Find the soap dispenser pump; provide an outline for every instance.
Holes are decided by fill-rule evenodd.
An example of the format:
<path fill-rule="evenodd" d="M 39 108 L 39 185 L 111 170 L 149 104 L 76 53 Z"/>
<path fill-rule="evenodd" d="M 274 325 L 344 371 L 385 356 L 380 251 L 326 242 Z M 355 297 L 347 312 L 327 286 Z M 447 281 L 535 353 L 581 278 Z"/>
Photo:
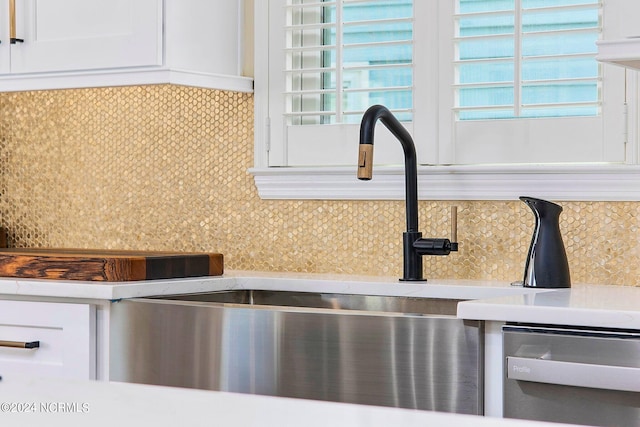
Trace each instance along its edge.
<path fill-rule="evenodd" d="M 560 205 L 548 201 L 530 197 L 520 197 L 520 199 L 530 207 L 535 216 L 535 226 L 525 265 L 523 287 L 550 288 L 570 288 L 571 284 L 568 262 L 559 226 L 559 216 L 563 209 Z"/>

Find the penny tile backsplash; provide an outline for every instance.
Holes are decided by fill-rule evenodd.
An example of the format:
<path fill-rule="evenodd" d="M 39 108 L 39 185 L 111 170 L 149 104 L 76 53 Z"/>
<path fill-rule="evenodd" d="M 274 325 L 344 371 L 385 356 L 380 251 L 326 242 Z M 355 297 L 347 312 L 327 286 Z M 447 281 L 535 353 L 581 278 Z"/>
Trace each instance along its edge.
<path fill-rule="evenodd" d="M 8 229 L 10 247 L 60 247 L 223 252 L 227 269 L 363 274 L 399 277 L 402 273 L 401 235 L 404 227 L 404 203 L 400 201 L 261 201 L 248 169 L 253 166 L 253 96 L 249 94 L 167 85 L 0 93 L 0 224 Z M 447 257 L 425 257 L 425 277 L 430 278 L 521 280 L 534 220 L 531 211 L 521 201 L 424 201 L 419 204 L 421 229 L 426 237 L 447 237 L 449 230 L 449 208 L 458 205 L 460 251 Z M 640 202 L 562 202 L 561 226 L 574 283 L 640 285 L 640 244 L 637 237 L 640 226 Z"/>

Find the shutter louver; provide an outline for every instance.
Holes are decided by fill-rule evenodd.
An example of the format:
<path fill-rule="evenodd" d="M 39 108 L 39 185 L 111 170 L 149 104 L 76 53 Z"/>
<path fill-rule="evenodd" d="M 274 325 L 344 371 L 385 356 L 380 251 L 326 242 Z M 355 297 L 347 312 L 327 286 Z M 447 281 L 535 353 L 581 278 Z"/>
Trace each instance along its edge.
<path fill-rule="evenodd" d="M 412 34 L 413 16 L 412 0 L 338 0 L 334 1 L 302 0 L 290 0 L 286 9 L 286 64 L 285 115 L 289 126 L 304 125 L 358 123 L 368 106 L 378 103 L 387 105 L 401 120 L 412 120 L 413 100 Z"/>

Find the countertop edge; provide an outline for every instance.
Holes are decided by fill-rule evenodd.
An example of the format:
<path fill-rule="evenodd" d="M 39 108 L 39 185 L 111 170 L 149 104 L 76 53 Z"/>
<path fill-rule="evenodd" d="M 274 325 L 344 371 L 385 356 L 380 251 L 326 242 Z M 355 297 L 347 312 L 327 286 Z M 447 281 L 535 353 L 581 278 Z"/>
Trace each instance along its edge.
<path fill-rule="evenodd" d="M 187 423 L 192 426 L 209 426 L 215 418 L 215 425 L 251 427 L 277 425 L 284 427 L 304 425 L 310 427 L 383 427 L 397 425 L 408 427 L 427 426 L 474 427 L 491 426 L 495 427 L 556 426 L 562 425 L 530 421 L 484 417 L 436 412 L 276 397 L 147 385 L 110 382 L 71 380 L 60 380 L 18 376 L 6 374 L 0 383 L 0 389 L 16 403 L 14 412 L 3 409 L 0 420 L 24 426 L 41 426 L 44 420 L 49 426 L 112 426 L 117 423 L 128 425 L 134 420 L 144 420 L 145 425 L 167 426 Z M 54 414 L 46 412 L 52 406 L 56 410 Z M 40 410 L 41 403 L 45 404 L 45 410 Z M 23 411 L 17 411 L 19 404 Z"/>
<path fill-rule="evenodd" d="M 471 280 L 441 280 L 435 279 L 425 282 L 407 284 L 390 277 L 295 273 L 284 273 L 245 271 L 227 271 L 223 276 L 201 277 L 178 279 L 163 279 L 129 282 L 89 282 L 66 280 L 0 278 L 0 295 L 110 300 L 187 293 L 194 293 L 233 289 L 250 289 L 368 294 L 379 295 L 467 299 L 476 299 L 535 292 L 516 287 L 509 286 L 508 282 Z"/>
<path fill-rule="evenodd" d="M 549 292 L 466 301 L 458 304 L 457 316 L 462 319 L 537 324 L 560 325 L 639 330 L 640 326 L 640 288 L 636 287 L 593 285 L 579 285 L 569 289 L 553 290 Z"/>
<path fill-rule="evenodd" d="M 0 278 L 0 298 L 43 298 L 109 301 L 132 298 L 217 291 L 235 289 L 249 289 L 360 294 L 425 298 L 447 298 L 464 300 L 458 304 L 457 316 L 462 319 L 477 320 L 634 329 L 640 329 L 640 287 L 631 287 L 608 285 L 576 285 L 569 289 L 546 289 L 517 287 L 501 281 L 461 280 L 434 279 L 419 283 L 401 283 L 394 277 L 362 276 L 327 274 L 289 273 L 246 271 L 228 271 L 222 276 L 179 279 L 163 279 L 134 282 L 90 282 Z"/>

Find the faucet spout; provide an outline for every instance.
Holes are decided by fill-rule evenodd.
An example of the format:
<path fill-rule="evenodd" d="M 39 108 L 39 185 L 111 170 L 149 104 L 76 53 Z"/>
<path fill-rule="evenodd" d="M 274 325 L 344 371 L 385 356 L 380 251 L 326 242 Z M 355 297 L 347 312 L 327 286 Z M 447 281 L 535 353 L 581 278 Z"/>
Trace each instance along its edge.
<path fill-rule="evenodd" d="M 372 176 L 374 132 L 376 123 L 379 119 L 400 142 L 403 147 L 405 162 L 406 219 L 407 232 L 418 232 L 417 159 L 415 145 L 411 136 L 405 128 L 387 108 L 381 105 L 373 105 L 366 111 L 362 119 L 360 131 L 358 178 L 362 180 L 370 180 Z"/>
<path fill-rule="evenodd" d="M 399 141 L 403 147 L 405 163 L 405 178 L 406 230 L 403 234 L 403 276 L 400 281 L 424 281 L 422 255 L 447 255 L 452 251 L 458 251 L 458 242 L 452 242 L 448 239 L 428 239 L 422 238 L 422 233 L 418 231 L 417 159 L 415 145 L 411 136 L 405 128 L 387 108 L 381 105 L 373 105 L 365 113 L 361 122 L 360 133 L 358 167 L 357 177 L 362 180 L 368 180 L 372 179 L 374 133 L 376 123 L 379 119 Z"/>

